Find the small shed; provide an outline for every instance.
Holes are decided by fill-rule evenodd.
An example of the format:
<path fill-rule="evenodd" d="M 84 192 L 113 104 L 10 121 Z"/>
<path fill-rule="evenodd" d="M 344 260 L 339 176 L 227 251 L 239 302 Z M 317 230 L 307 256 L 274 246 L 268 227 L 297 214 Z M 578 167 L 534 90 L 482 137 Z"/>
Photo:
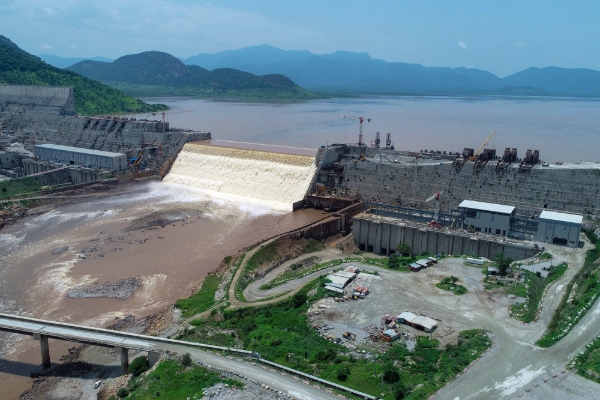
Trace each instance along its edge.
<path fill-rule="evenodd" d="M 344 294 L 344 290 L 333 286 L 327 285 L 326 284 L 325 289 L 336 293 L 343 294 Z"/>
<path fill-rule="evenodd" d="M 432 265 L 432 261 L 427 258 L 425 259 L 421 259 L 416 261 L 417 264 L 421 265 L 422 268 L 426 268 Z"/>
<path fill-rule="evenodd" d="M 360 272 L 359 268 L 355 266 L 346 266 L 344 269 L 345 272 L 349 272 L 354 273 L 356 274 Z"/>
<path fill-rule="evenodd" d="M 381 335 L 380 336 L 382 339 L 383 340 L 387 342 L 391 342 L 398 339 L 399 337 L 399 335 L 395 330 L 391 329 L 386 329 L 388 330 L 383 331 Z"/>
<path fill-rule="evenodd" d="M 435 264 L 436 263 L 438 262 L 438 259 L 434 257 L 427 257 L 431 262 Z"/>
<path fill-rule="evenodd" d="M 497 268 L 489 266 L 487 269 L 487 275 L 498 275 L 498 271 L 499 272 Z"/>
<path fill-rule="evenodd" d="M 329 275 L 325 278 L 331 281 L 331 283 L 327 283 L 328 286 L 336 287 L 342 289 L 349 283 L 350 279 L 334 275 Z"/>
<path fill-rule="evenodd" d="M 422 268 L 421 265 L 420 265 L 416 263 L 413 263 L 409 265 L 409 270 L 414 272 L 418 272 Z"/>
<path fill-rule="evenodd" d="M 397 318 L 397 322 L 400 323 L 406 324 L 411 322 L 413 319 L 417 317 L 414 313 L 406 311 L 404 312 L 402 312 Z"/>
<path fill-rule="evenodd" d="M 418 316 L 411 321 L 411 325 L 426 332 L 432 332 L 436 327 L 437 329 L 437 321 L 431 318 L 424 316 Z"/>
<path fill-rule="evenodd" d="M 337 271 L 339 272 L 335 272 L 333 275 L 349 279 L 354 279 L 356 275 L 356 273 L 344 271 Z"/>

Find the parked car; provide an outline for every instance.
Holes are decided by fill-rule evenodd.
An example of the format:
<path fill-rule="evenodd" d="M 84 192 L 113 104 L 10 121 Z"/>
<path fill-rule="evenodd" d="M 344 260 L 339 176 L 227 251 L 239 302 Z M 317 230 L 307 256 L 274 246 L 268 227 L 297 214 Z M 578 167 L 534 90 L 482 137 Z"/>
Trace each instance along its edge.
<path fill-rule="evenodd" d="M 100 381 L 96 381 L 94 385 L 94 389 L 96 389 L 100 386 L 102 382 Z"/>

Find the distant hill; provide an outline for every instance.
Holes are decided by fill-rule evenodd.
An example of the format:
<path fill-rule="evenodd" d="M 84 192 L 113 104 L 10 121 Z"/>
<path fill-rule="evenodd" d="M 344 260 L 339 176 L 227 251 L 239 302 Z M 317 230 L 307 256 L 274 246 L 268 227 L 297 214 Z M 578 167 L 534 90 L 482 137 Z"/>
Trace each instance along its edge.
<path fill-rule="evenodd" d="M 108 58 L 99 56 L 91 58 L 66 58 L 54 55 L 48 54 L 40 54 L 39 57 L 41 60 L 55 67 L 60 68 L 66 68 L 81 61 L 87 60 L 107 62 L 111 62 L 115 60 Z"/>
<path fill-rule="evenodd" d="M 73 72 L 63 70 L 47 64 L 37 57 L 22 50 L 8 38 L 0 35 L 0 84 L 29 85 L 56 86 L 66 86 L 73 87 L 77 113 L 89 115 L 110 113 L 129 112 L 150 112 L 165 109 L 165 105 L 150 105 L 108 86 L 82 76 Z"/>
<path fill-rule="evenodd" d="M 156 51 L 149 51 L 138 54 L 123 56 L 111 63 L 95 61 L 82 61 L 71 66 L 67 69 L 92 79 L 100 81 L 131 94 L 140 96 L 163 95 L 187 95 L 213 97 L 274 98 L 281 99 L 304 99 L 317 97 L 295 84 L 292 80 L 281 74 L 269 74 L 260 76 L 230 68 L 221 68 L 210 70 L 194 65 L 186 65 L 180 60 L 169 54 Z"/>
<path fill-rule="evenodd" d="M 367 53 L 359 53 L 340 51 L 331 54 L 317 55 L 307 51 L 286 51 L 270 46 L 263 45 L 212 54 L 201 54 L 182 60 L 189 65 L 195 65 L 210 69 L 219 68 L 233 68 L 256 74 L 282 73 L 310 91 L 328 91 L 350 93 L 433 94 L 447 95 L 474 94 L 515 95 L 513 94 L 542 95 L 600 96 L 600 71 L 585 69 L 569 69 L 553 67 L 528 69 L 504 78 L 500 78 L 489 72 L 472 68 L 425 67 L 419 64 L 392 62 L 371 58 Z"/>

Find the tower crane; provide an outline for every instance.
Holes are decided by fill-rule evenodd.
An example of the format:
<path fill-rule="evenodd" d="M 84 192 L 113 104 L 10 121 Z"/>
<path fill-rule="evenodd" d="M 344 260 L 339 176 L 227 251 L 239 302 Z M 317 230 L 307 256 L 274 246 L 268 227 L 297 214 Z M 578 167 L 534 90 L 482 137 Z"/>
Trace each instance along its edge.
<path fill-rule="evenodd" d="M 427 225 L 439 228 L 443 227 L 441 226 L 443 225 L 439 222 L 440 200 L 441 195 L 444 193 L 444 190 L 437 192 L 425 200 L 425 203 L 428 203 L 434 200 L 435 200 L 435 208 L 434 219 Z"/>
<path fill-rule="evenodd" d="M 162 114 L 162 123 L 164 124 L 166 121 L 166 117 L 167 115 L 185 113 L 190 112 L 194 112 L 197 110 L 181 110 L 183 111 L 178 111 L 168 112 L 162 111 L 161 116 Z M 153 116 L 156 116 L 157 113 L 152 113 Z"/>
<path fill-rule="evenodd" d="M 489 141 L 494 135 L 496 132 L 496 130 L 494 130 L 484 142 L 480 147 L 474 154 L 474 155 L 469 158 L 470 161 L 475 161 L 478 155 L 483 148 Z"/>
<path fill-rule="evenodd" d="M 364 146 L 363 139 L 363 135 L 362 130 L 364 121 L 370 122 L 372 118 L 367 118 L 360 116 L 349 116 L 341 115 L 340 117 L 344 118 L 353 119 L 358 119 L 359 121 L 359 138 L 358 145 L 359 147 Z"/>

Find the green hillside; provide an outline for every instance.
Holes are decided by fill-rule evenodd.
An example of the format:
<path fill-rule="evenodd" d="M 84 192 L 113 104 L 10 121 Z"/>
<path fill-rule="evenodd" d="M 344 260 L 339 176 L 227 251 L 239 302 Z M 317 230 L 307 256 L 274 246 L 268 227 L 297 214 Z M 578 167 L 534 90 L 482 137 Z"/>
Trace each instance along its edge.
<path fill-rule="evenodd" d="M 127 112 L 151 112 L 168 108 L 164 105 L 150 105 L 128 95 L 114 88 L 82 76 L 76 73 L 56 68 L 45 63 L 38 58 L 20 49 L 6 37 L 0 35 L 0 84 L 58 86 L 66 86 L 73 87 L 77 113 L 88 115 Z"/>
<path fill-rule="evenodd" d="M 92 79 L 95 79 L 132 95 L 140 96 L 167 95 L 179 95 L 209 97 L 234 97 L 257 98 L 290 99 L 309 99 L 317 97 L 313 94 L 300 87 L 284 75 L 274 74 L 258 76 L 250 73 L 228 68 L 221 68 L 210 71 L 198 66 L 188 66 L 172 55 L 162 52 L 150 51 L 139 54 L 124 56 L 112 62 L 84 61 L 75 64 L 67 69 Z"/>

